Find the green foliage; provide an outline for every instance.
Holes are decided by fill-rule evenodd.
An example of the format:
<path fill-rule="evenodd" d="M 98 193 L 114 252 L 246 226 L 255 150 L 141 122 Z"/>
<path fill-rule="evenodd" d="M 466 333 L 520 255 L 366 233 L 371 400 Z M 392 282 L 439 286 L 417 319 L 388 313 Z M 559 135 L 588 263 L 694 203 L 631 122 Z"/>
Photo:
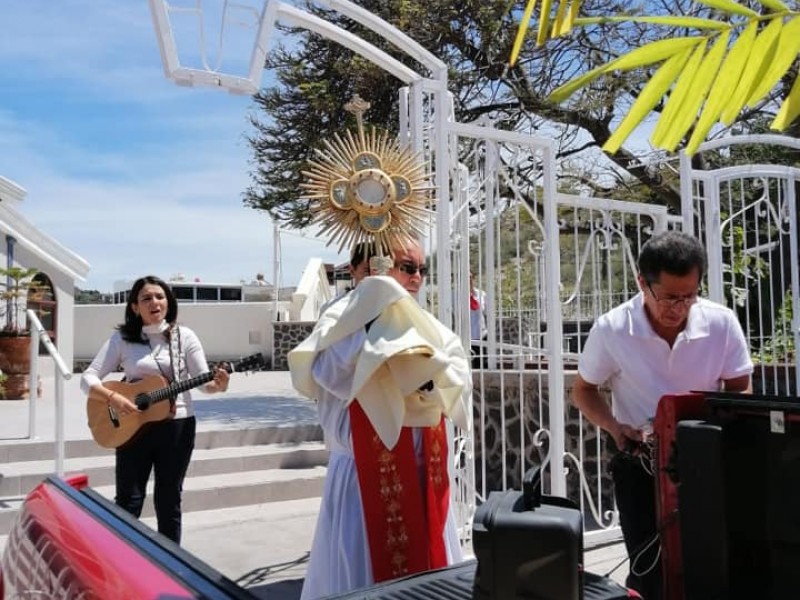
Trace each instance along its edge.
<path fill-rule="evenodd" d="M 559 222 L 565 225 L 559 235 L 561 282 L 561 302 L 573 297 L 573 302 L 563 309 L 572 319 L 591 311 L 586 305 L 579 306 L 582 298 L 590 298 L 597 290 L 598 281 L 602 281 L 602 288 L 619 290 L 636 289 L 633 271 L 620 244 L 617 249 L 601 248 L 604 243 L 592 232 L 589 218 L 585 211 L 562 207 L 558 216 Z M 523 306 L 538 306 L 542 301 L 545 283 L 542 279 L 544 258 L 544 238 L 543 233 L 526 207 L 518 204 L 502 210 L 495 225 L 496 246 L 498 250 L 496 269 L 499 295 L 498 304 L 500 309 L 513 309 Z M 581 271 L 577 262 L 590 241 L 595 255 L 594 260 L 603 265 L 602 273 Z M 478 239 L 474 234 L 470 240 L 471 268 L 474 274 L 478 272 Z M 631 221 L 624 223 L 624 230 L 631 240 L 641 235 L 632 216 Z"/>
<path fill-rule="evenodd" d="M 5 374 L 0 373 L 0 399 L 6 399 L 6 393 L 5 384 L 8 378 L 9 377 Z"/>
<path fill-rule="evenodd" d="M 727 260 L 723 260 L 723 276 L 728 278 L 728 283 L 725 287 L 728 297 L 728 306 L 744 306 L 753 286 L 757 285 L 759 280 L 768 273 L 768 263 L 757 254 L 744 252 L 745 244 L 745 235 L 744 228 L 740 225 L 732 225 L 731 230 L 731 242 L 725 249 L 727 253 Z M 745 282 L 746 286 L 736 285 L 738 282 Z"/>
<path fill-rule="evenodd" d="M 0 268 L 0 301 L 2 305 L 0 311 L 5 310 L 5 323 L 0 334 L 10 336 L 27 335 L 26 322 L 24 311 L 29 294 L 38 294 L 41 286 L 32 279 L 39 271 L 34 268 L 27 269 L 20 267 L 11 267 L 9 268 Z"/>
<path fill-rule="evenodd" d="M 792 329 L 792 320 L 793 316 L 791 291 L 787 291 L 784 296 L 783 302 L 778 311 L 778 318 L 775 324 L 772 337 L 764 340 L 759 348 L 751 348 L 752 357 L 755 362 L 763 364 L 773 364 L 794 361 L 795 351 L 794 333 Z"/>
<path fill-rule="evenodd" d="M 109 294 L 104 294 L 96 290 L 82 290 L 78 288 L 74 288 L 74 300 L 75 304 L 107 304 L 111 302 L 111 298 Z"/>

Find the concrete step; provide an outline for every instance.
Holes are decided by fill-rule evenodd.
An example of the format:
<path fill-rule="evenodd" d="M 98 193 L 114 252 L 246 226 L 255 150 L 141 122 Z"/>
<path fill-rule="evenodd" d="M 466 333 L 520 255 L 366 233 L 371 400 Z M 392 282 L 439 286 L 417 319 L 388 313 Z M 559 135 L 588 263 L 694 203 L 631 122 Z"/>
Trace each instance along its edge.
<path fill-rule="evenodd" d="M 291 442 L 322 441 L 322 434 L 320 426 L 316 424 L 304 424 L 300 425 L 274 426 L 234 429 L 199 430 L 196 435 L 195 448 L 204 449 L 231 446 L 260 445 Z M 28 461 L 53 461 L 56 453 L 54 441 L 22 440 L 0 440 L 0 464 Z M 65 440 L 65 458 L 71 458 L 113 455 L 115 451 L 98 446 L 92 439 Z"/>
<path fill-rule="evenodd" d="M 202 511 L 315 497 L 321 496 L 326 469 L 323 465 L 308 468 L 292 469 L 273 469 L 221 474 L 187 478 L 184 483 L 182 506 L 184 512 Z M 152 503 L 152 480 L 148 483 L 147 496 L 142 516 L 149 517 L 154 514 Z M 113 501 L 115 493 L 115 486 L 92 486 L 99 493 Z"/>
<path fill-rule="evenodd" d="M 194 449 L 187 477 L 210 475 L 224 473 L 287 468 L 292 469 L 326 465 L 328 454 L 322 442 L 301 442 L 274 444 L 214 447 Z M 0 498 L 12 498 L 24 496 L 43 479 L 54 472 L 54 460 L 12 462 L 0 466 Z M 88 456 L 65 459 L 64 470 L 66 475 L 81 473 L 88 476 L 90 485 L 94 487 L 115 484 L 115 457 L 112 453 L 100 456 Z"/>
<path fill-rule="evenodd" d="M 321 441 L 321 429 L 316 423 L 234 429 L 228 428 L 202 430 L 197 432 L 195 448 L 184 486 L 184 512 L 320 496 L 328 454 Z M 7 534 L 18 509 L 27 493 L 43 479 L 55 472 L 55 444 L 51 441 L 13 440 L 0 443 L 0 535 Z M 114 451 L 101 448 L 92 440 L 68 440 L 65 445 L 65 475 L 80 473 L 88 475 L 90 485 L 112 500 L 114 496 Z M 148 497 L 143 515 L 153 515 L 152 502 Z"/>
<path fill-rule="evenodd" d="M 278 468 L 259 470 L 220 473 L 212 475 L 190 476 L 185 479 L 182 503 L 184 513 L 254 505 L 291 500 L 321 497 L 327 467 L 318 465 L 299 468 Z M 24 499 L 24 494 L 19 496 L 0 498 L 0 535 L 7 535 L 15 517 Z M 154 514 L 152 502 L 152 478 L 149 483 L 142 516 L 151 518 Z M 115 494 L 114 483 L 106 485 L 91 485 L 95 490 L 113 502 Z"/>

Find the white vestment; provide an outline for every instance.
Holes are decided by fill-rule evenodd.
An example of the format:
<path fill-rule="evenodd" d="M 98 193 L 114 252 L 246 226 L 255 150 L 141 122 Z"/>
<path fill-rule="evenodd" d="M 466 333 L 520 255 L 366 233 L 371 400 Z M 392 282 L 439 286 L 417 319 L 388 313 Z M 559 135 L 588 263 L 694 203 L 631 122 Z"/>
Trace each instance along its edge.
<path fill-rule="evenodd" d="M 301 599 L 309 600 L 356 589 L 374 583 L 350 428 L 349 404 L 356 397 L 385 446 L 392 448 L 396 443 L 402 426 L 432 426 L 445 414 L 463 428 L 468 428 L 465 407 L 471 391 L 469 365 L 459 338 L 418 305 L 392 278 L 372 277 L 364 280 L 348 298 L 334 304 L 321 318 L 311 336 L 288 356 L 295 388 L 306 394 L 317 398 L 320 420 L 330 452 L 330 457 L 319 515 Z M 448 565 L 460 561 L 462 556 L 452 509 L 452 485 L 451 500 L 444 531 Z M 422 464 L 422 440 L 418 429 L 413 429 L 414 443 L 418 464 Z M 428 392 L 417 391 L 427 381 L 434 381 L 434 389 Z M 371 321 L 368 333 L 363 326 Z"/>

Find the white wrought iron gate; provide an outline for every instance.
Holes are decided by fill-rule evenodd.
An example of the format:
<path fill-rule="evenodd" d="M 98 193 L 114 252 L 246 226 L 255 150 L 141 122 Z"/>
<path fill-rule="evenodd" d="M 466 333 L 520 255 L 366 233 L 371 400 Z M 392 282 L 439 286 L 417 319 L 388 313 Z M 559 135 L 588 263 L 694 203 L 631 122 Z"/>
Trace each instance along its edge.
<path fill-rule="evenodd" d="M 712 170 L 693 168 L 688 158 L 683 156 L 681 166 L 684 229 L 695 232 L 703 239 L 710 258 L 707 283 L 709 297 L 735 310 L 744 329 L 756 367 L 753 390 L 766 394 L 797 395 L 800 378 L 797 349 L 800 341 L 800 281 L 798 259 L 798 192 L 800 181 L 800 168 L 765 164 L 734 165 Z M 800 140 L 773 135 L 730 137 L 701 145 L 699 152 L 724 151 L 733 146 L 759 144 L 800 150 Z"/>

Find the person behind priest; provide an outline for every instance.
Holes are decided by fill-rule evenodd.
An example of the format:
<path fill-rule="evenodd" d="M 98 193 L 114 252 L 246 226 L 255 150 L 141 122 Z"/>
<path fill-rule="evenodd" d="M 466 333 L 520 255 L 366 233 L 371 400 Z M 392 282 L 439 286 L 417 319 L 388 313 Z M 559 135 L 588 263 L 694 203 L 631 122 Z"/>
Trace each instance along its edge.
<path fill-rule="evenodd" d="M 371 243 L 361 242 L 354 246 L 352 251 L 348 268 L 353 284 L 352 288 L 338 295 L 324 303 L 320 308 L 319 314 L 323 313 L 333 304 L 343 298 L 359 284 L 364 278 L 370 274 L 369 261 L 374 254 Z"/>
<path fill-rule="evenodd" d="M 654 479 L 643 457 L 629 451 L 632 442 L 639 442 L 655 415 L 659 399 L 664 395 L 700 390 L 750 391 L 750 379 L 753 368 L 744 334 L 734 311 L 698 296 L 706 265 L 706 253 L 697 239 L 682 232 L 666 232 L 653 237 L 642 247 L 638 262 L 640 291 L 636 296 L 601 316 L 592 327 L 579 359 L 578 372 L 573 390 L 573 401 L 589 421 L 610 433 L 620 452 L 609 462 L 624 539 L 631 564 L 627 584 L 648 600 L 661 599 L 661 579 Z M 600 385 L 608 385 L 613 395 L 613 411 L 598 389 Z"/>
<path fill-rule="evenodd" d="M 87 394 L 91 390 L 106 398 L 110 408 L 123 416 L 139 410 L 133 401 L 103 385 L 103 378 L 122 369 L 127 383 L 157 374 L 170 381 L 184 380 L 208 372 L 209 368 L 203 348 L 196 334 L 190 329 L 177 323 L 178 303 L 169 285 L 158 277 L 146 276 L 136 280 L 129 294 L 125 309 L 124 321 L 103 345 L 90 365 L 82 375 L 81 388 Z M 154 471 L 154 502 L 159 532 L 179 544 L 181 536 L 181 496 L 183 482 L 194 447 L 196 425 L 191 394 L 188 390 L 174 399 L 172 418 L 149 424 L 116 451 L 116 504 L 138 518 L 141 514 L 150 472 Z M 223 392 L 228 388 L 229 374 L 223 369 L 216 369 L 213 379 L 202 388 L 207 393 Z"/>
<path fill-rule="evenodd" d="M 370 444 L 381 444 L 379 449 L 369 449 L 373 460 L 383 466 L 381 459 L 386 451 L 357 403 L 346 404 L 353 377 L 356 358 L 366 339 L 364 328 L 316 354 L 313 365 L 313 375 L 323 391 L 318 403 L 320 421 L 331 449 L 327 475 L 301 600 L 310 600 L 352 590 L 401 575 L 418 571 L 395 572 L 383 577 L 375 576 L 376 572 L 386 573 L 409 557 L 398 551 L 390 557 L 400 562 L 390 565 L 386 549 L 383 561 L 373 555 L 385 548 L 391 537 L 386 526 L 397 508 L 392 501 L 383 502 L 377 476 L 372 479 L 357 464 L 364 464 L 364 455 L 356 449 L 358 439 L 368 439 Z M 430 473 L 438 463 L 444 470 L 445 490 L 449 479 L 447 469 L 450 445 L 442 420 L 439 427 L 414 428 L 402 427 L 403 431 L 410 431 L 407 456 L 411 459 L 410 470 L 397 469 L 399 473 L 413 472 L 416 482 L 398 475 L 395 480 L 402 498 L 409 497 L 418 484 L 424 501 L 411 508 L 413 517 L 420 520 L 418 529 L 428 545 L 416 549 L 416 557 L 427 561 L 434 546 L 439 557 L 420 570 L 442 567 L 463 560 L 448 491 L 437 497 L 437 486 L 431 484 Z M 387 273 L 415 299 L 427 273 L 424 253 L 419 241 L 408 241 L 405 246 L 391 249 L 394 267 Z M 452 365 L 466 380 L 469 372 L 468 360 L 458 337 L 450 332 L 442 334 L 454 347 Z M 432 461 L 426 453 L 436 438 L 435 446 L 441 450 L 439 463 Z M 374 518 L 376 504 L 383 517 Z M 436 529 L 431 523 L 442 525 L 438 532 L 428 534 Z M 441 330 L 449 331 L 436 321 Z M 377 559 L 383 566 L 373 564 Z M 392 451 L 396 455 L 399 444 Z"/>
<path fill-rule="evenodd" d="M 486 339 L 487 334 L 486 315 L 486 293 L 475 286 L 474 274 L 471 270 L 469 274 L 470 294 L 469 300 L 470 304 L 470 328 L 471 342 L 472 364 L 472 368 L 486 368 L 488 363 L 486 353 L 486 349 L 483 343 Z"/>

